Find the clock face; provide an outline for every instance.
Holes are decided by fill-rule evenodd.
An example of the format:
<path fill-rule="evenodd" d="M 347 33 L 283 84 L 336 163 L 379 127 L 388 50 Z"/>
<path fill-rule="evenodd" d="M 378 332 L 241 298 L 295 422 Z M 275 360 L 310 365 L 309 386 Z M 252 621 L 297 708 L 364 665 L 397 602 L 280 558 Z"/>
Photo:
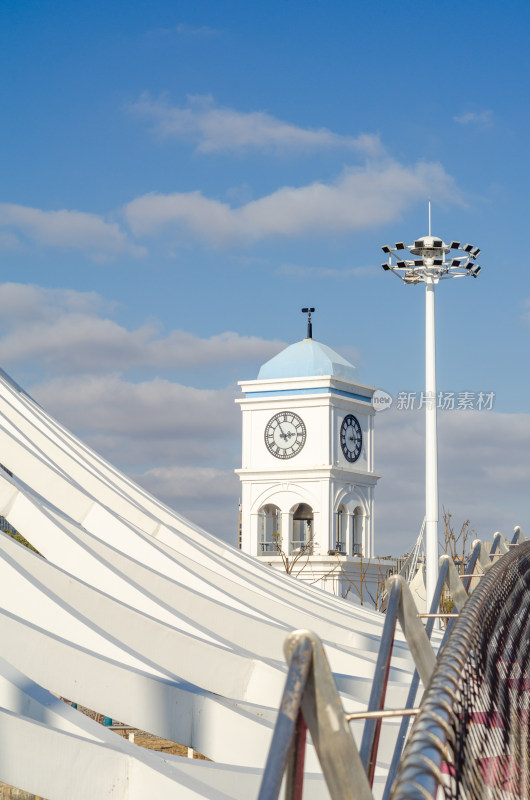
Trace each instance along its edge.
<path fill-rule="evenodd" d="M 348 414 L 343 420 L 340 431 L 340 440 L 342 451 L 346 459 L 351 463 L 355 462 L 360 456 L 362 448 L 362 433 L 360 424 L 355 416 Z"/>
<path fill-rule="evenodd" d="M 289 411 L 285 411 L 277 414 L 270 419 L 266 427 L 264 436 L 266 445 L 271 454 L 277 458 L 286 459 L 292 458 L 303 448 L 306 438 L 306 430 L 303 420 L 296 414 Z"/>

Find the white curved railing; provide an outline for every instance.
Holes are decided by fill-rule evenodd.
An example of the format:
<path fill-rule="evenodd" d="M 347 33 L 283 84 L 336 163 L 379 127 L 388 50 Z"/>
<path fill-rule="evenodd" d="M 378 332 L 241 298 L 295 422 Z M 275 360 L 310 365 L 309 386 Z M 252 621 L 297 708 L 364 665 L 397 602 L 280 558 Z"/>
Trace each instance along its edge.
<path fill-rule="evenodd" d="M 268 568 L 194 525 L 141 489 L 67 431 L 4 374 L 0 376 L 0 450 L 2 463 L 13 475 L 0 471 L 0 514 L 36 547 L 46 560 L 0 533 L 0 634 L 6 663 L 0 673 L 0 780 L 47 798 L 142 797 L 247 798 L 257 795 L 286 674 L 282 645 L 291 629 L 313 629 L 322 640 L 341 699 L 354 711 L 364 711 L 369 698 L 385 616 L 349 603 Z M 146 752 L 88 721 L 39 686 L 130 724 L 193 748 L 217 762 L 184 761 Z M 403 636 L 397 633 L 387 692 L 397 706 L 404 704 L 414 667 Z M 384 727 L 373 784 L 382 788 L 400 726 L 396 721 Z M 326 791 L 316 753 L 310 745 L 307 754 L 307 797 L 324 797 Z M 79 782 L 74 764 L 93 764 Z M 362 722 L 352 722 L 353 736 L 360 741 Z M 42 697 L 46 712 L 32 701 L 35 695 Z"/>

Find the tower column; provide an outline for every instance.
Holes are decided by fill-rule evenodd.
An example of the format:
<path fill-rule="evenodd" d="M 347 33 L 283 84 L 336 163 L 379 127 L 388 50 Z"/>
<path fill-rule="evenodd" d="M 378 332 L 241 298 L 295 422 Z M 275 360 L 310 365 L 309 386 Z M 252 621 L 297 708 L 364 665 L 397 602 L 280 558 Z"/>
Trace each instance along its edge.
<path fill-rule="evenodd" d="M 250 515 L 250 553 L 254 555 L 260 555 L 261 551 L 259 546 L 258 539 L 259 534 L 258 527 L 258 522 L 259 518 L 257 513 L 255 513 Z M 243 543 L 245 544 L 245 531 L 243 527 Z M 245 526 L 245 519 L 243 516 L 243 526 Z"/>
<path fill-rule="evenodd" d="M 346 517 L 346 540 L 345 544 L 346 548 L 346 554 L 353 555 L 353 548 L 354 526 L 354 516 L 352 512 L 348 510 Z"/>
<path fill-rule="evenodd" d="M 281 541 L 281 547 L 286 554 L 290 554 L 291 545 L 293 529 L 293 513 L 290 511 L 282 511 L 281 514 L 281 529 L 280 527 L 282 543 Z"/>

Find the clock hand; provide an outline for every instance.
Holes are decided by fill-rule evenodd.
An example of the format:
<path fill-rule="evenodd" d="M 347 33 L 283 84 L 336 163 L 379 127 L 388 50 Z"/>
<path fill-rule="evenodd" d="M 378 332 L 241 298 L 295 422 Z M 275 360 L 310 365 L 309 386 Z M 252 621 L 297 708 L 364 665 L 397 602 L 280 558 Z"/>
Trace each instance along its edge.
<path fill-rule="evenodd" d="M 289 435 L 284 433 L 280 422 L 278 422 L 278 426 L 280 430 L 280 436 L 285 440 L 287 440 Z"/>

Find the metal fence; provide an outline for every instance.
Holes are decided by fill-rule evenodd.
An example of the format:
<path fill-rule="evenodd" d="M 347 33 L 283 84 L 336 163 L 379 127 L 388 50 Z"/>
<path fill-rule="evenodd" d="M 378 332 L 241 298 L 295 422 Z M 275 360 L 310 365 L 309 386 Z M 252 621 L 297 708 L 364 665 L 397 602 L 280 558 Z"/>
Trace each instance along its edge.
<path fill-rule="evenodd" d="M 530 673 L 530 541 L 517 547 L 492 566 L 469 599 L 464 614 L 457 619 L 442 651 L 411 735 L 390 796 L 394 800 L 435 797 L 439 787 L 447 798 L 530 798 Z"/>
<path fill-rule="evenodd" d="M 299 630 L 288 637 L 285 649 L 289 672 L 258 800 L 276 800 L 285 774 L 285 797 L 292 800 L 302 799 L 306 734 L 309 729 L 332 800 L 372 800 L 372 787 L 382 720 L 393 715 L 403 717 L 383 796 L 384 800 L 406 800 L 436 798 L 440 790 L 448 798 L 530 798 L 530 676 L 526 677 L 530 659 L 530 547 L 518 527 L 510 545 L 497 533 L 490 552 L 481 541 L 475 541 L 465 576 L 460 576 L 449 556 L 442 556 L 434 601 L 429 614 L 419 615 L 405 580 L 397 574 L 388 579 L 388 604 L 367 712 L 348 714 L 343 708 L 322 646 L 316 634 Z M 385 709 L 385 697 L 397 620 L 402 628 L 416 666 L 405 709 Z M 448 622 L 437 661 L 428 640 L 436 618 L 444 616 Z M 364 732 L 359 751 L 348 726 L 351 720 L 365 718 Z M 438 614 L 438 605 L 444 588 L 450 592 L 456 614 Z M 419 708 L 414 708 L 420 681 L 427 688 Z M 412 716 L 417 717 L 404 754 L 403 749 Z M 469 599 L 467 591 L 485 574 Z M 425 628 L 419 617 L 428 617 Z"/>
<path fill-rule="evenodd" d="M 418 617 L 411 593 L 403 578 L 396 575 L 389 578 L 389 601 L 367 712 L 345 713 L 322 645 L 317 635 L 309 631 L 295 631 L 286 639 L 285 654 L 290 667 L 259 794 L 259 800 L 274 800 L 278 798 L 284 774 L 286 774 L 286 799 L 301 800 L 307 729 L 311 735 L 332 800 L 372 800 L 372 786 L 382 719 L 393 716 L 407 716 L 415 711 L 411 709 L 386 709 L 384 705 L 396 622 L 399 621 L 422 681 L 427 686 L 435 665 L 435 657 L 423 624 Z M 360 752 L 357 747 L 349 727 L 353 719 L 366 719 Z"/>

